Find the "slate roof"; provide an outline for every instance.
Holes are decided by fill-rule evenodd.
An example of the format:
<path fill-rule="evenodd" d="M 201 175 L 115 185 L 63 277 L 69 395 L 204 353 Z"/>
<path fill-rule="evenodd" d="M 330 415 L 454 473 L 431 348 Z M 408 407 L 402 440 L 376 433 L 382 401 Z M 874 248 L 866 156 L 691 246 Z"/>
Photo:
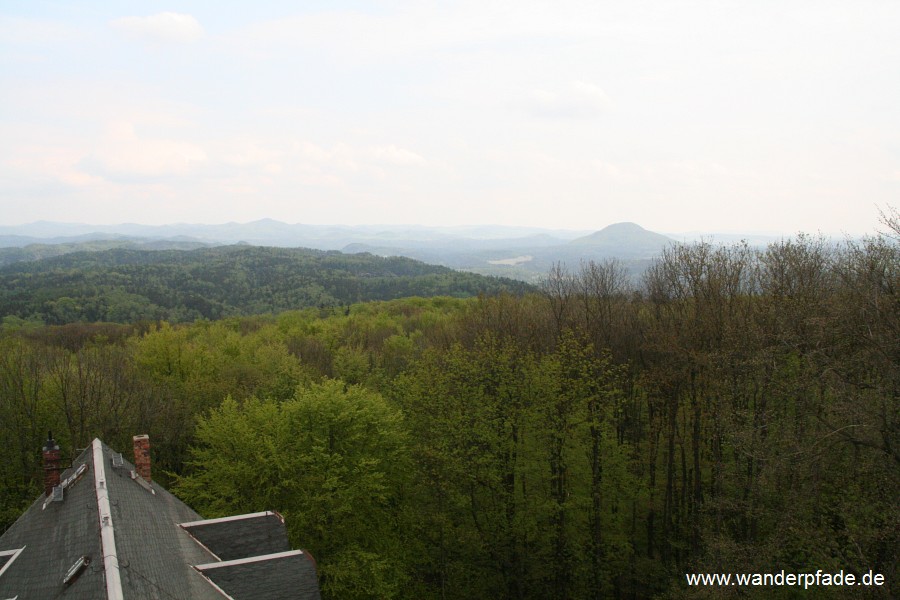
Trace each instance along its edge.
<path fill-rule="evenodd" d="M 283 519 L 276 512 L 268 511 L 237 516 L 181 523 L 180 526 L 220 560 L 227 561 L 254 556 L 285 552 L 291 549 L 287 538 Z"/>
<path fill-rule="evenodd" d="M 43 494 L 0 538 L 0 598 L 87 600 L 108 599 L 189 600 L 320 599 L 314 564 L 306 552 L 290 550 L 283 520 L 277 513 L 269 512 L 219 519 L 205 520 L 155 482 L 147 482 L 134 472 L 134 467 L 96 439 L 90 448 L 86 449 L 61 476 L 62 484 L 84 464 L 84 472 L 64 489 L 62 501 L 50 501 Z M 63 583 L 70 571 L 74 571 L 69 583 Z"/>
<path fill-rule="evenodd" d="M 299 596 L 319 598 L 313 563 L 300 550 L 267 555 L 263 557 L 252 557 L 197 566 L 198 570 L 218 588 L 233 598 L 243 598 L 254 594 L 258 597 L 270 600 L 290 600 Z"/>

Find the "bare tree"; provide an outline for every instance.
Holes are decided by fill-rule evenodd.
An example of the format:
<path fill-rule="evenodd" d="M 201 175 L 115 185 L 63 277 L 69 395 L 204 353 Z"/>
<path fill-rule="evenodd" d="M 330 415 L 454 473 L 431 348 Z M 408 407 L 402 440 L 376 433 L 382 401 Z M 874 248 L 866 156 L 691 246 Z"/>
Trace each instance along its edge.
<path fill-rule="evenodd" d="M 555 328 L 556 336 L 560 334 L 569 323 L 576 293 L 576 278 L 563 263 L 559 262 L 553 264 L 547 275 L 539 284 L 542 292 L 549 302 Z"/>

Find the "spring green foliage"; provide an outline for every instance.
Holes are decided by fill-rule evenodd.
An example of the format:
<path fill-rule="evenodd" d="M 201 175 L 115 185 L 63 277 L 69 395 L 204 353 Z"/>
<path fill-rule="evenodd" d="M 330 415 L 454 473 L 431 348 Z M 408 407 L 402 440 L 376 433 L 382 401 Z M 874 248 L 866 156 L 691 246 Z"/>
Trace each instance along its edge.
<path fill-rule="evenodd" d="M 788 588 L 688 588 L 685 572 L 876 571 L 888 580 L 882 589 L 819 588 L 811 598 L 896 597 L 900 529 L 900 245 L 888 235 L 836 248 L 805 236 L 756 251 L 744 247 L 680 246 L 665 251 L 636 289 L 628 289 L 616 263 L 587 264 L 575 272 L 558 266 L 548 276 L 541 294 L 402 299 L 179 324 L 36 326 L 34 322 L 5 318 L 0 343 L 0 516 L 5 526 L 40 493 L 39 448 L 49 428 L 69 454 L 98 435 L 114 447 L 127 448 L 133 433 L 150 433 L 157 476 L 207 517 L 270 509 L 284 513 L 292 542 L 316 556 L 325 598 L 528 599 L 798 597 Z"/>
<path fill-rule="evenodd" d="M 422 516 L 417 525 L 416 538 L 430 541 L 421 550 L 427 558 L 418 579 L 441 581 L 445 597 L 588 597 L 590 589 L 602 585 L 600 580 L 623 568 L 631 548 L 617 534 L 603 540 L 596 532 L 618 521 L 618 505 L 631 501 L 637 487 L 627 471 L 630 449 L 615 442 L 611 419 L 621 394 L 622 370 L 611 364 L 609 355 L 593 355 L 592 348 L 568 334 L 555 352 L 543 356 L 517 347 L 512 341 L 487 333 L 469 349 L 457 344 L 443 353 L 430 353 L 396 384 L 400 403 L 416 426 L 413 445 L 420 471 L 429 475 L 417 491 L 416 499 Z M 614 502 L 593 502 L 594 497 L 606 499 L 608 491 L 627 488 Z M 595 467 L 602 461 L 607 467 L 606 478 Z M 596 555 L 599 571 L 585 558 Z M 487 560 L 472 562 L 479 554 Z"/>
<path fill-rule="evenodd" d="M 335 598 L 397 598 L 406 580 L 406 554 L 402 541 L 402 514 L 398 496 L 409 474 L 408 449 L 402 415 L 377 393 L 335 380 L 327 380 L 308 388 L 300 388 L 292 398 L 282 401 L 249 399 L 240 404 L 229 397 L 198 424 L 196 445 L 191 452 L 193 474 L 180 478 L 172 489 L 205 514 L 218 516 L 275 509 L 289 522 L 292 541 L 308 549 L 320 563 L 323 592 Z"/>

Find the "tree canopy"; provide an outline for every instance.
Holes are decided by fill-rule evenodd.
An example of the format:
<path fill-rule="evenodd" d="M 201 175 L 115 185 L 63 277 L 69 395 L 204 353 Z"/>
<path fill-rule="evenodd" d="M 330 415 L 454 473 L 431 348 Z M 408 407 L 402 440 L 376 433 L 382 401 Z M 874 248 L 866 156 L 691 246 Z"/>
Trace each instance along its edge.
<path fill-rule="evenodd" d="M 293 543 L 316 556 L 326 598 L 520 599 L 681 598 L 795 598 L 799 591 L 785 587 L 688 587 L 684 573 L 869 572 L 885 576 L 883 587 L 820 587 L 807 593 L 815 598 L 897 597 L 900 505 L 900 243 L 890 234 L 837 246 L 804 235 L 759 249 L 703 244 L 670 247 L 634 285 L 615 261 L 552 268 L 538 293 L 400 299 L 181 323 L 75 324 L 48 326 L 7 315 L 0 332 L 0 525 L 5 528 L 41 491 L 40 447 L 49 428 L 70 457 L 97 435 L 115 448 L 127 448 L 134 433 L 150 434 L 157 477 L 207 517 L 269 509 L 284 513 Z"/>

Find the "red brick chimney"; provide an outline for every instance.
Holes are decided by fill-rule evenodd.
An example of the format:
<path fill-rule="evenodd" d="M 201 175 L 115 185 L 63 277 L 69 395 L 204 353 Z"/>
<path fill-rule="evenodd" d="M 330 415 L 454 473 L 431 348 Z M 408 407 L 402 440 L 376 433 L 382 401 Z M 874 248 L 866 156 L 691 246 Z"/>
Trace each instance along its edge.
<path fill-rule="evenodd" d="M 61 464 L 61 455 L 60 448 L 52 436 L 51 432 L 48 431 L 48 438 L 42 450 L 44 475 L 44 488 L 45 494 L 48 498 L 52 493 L 53 488 L 60 484 Z"/>
<path fill-rule="evenodd" d="M 148 435 L 147 434 L 133 436 L 134 462 L 136 472 L 148 482 L 152 482 L 151 471 L 150 444 Z"/>

